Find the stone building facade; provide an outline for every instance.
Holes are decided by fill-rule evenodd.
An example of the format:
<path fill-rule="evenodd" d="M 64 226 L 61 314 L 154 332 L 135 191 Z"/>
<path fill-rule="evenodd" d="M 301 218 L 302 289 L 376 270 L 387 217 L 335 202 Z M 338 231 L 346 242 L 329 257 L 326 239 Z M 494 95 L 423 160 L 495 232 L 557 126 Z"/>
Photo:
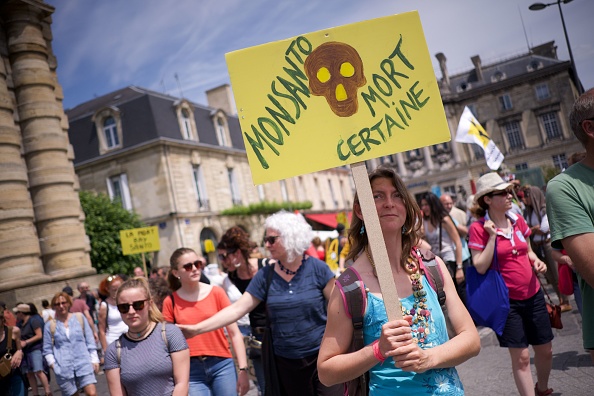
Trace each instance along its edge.
<path fill-rule="evenodd" d="M 439 85 L 444 107 L 452 138 L 451 142 L 397 154 L 368 161 L 368 167 L 374 168 L 379 163 L 388 163 L 396 167 L 413 194 L 417 195 L 427 191 L 448 192 L 458 196 L 458 200 L 463 201 L 473 192 L 475 180 L 490 169 L 486 165 L 482 150 L 477 145 L 454 142 L 459 120 L 465 107 L 469 107 L 505 157 L 502 167 L 505 173 L 513 174 L 523 182 L 543 187 L 545 182 L 542 168 L 555 168 L 559 171 L 567 166 L 567 159 L 575 152 L 584 150 L 571 131 L 568 120 L 569 111 L 578 94 L 570 62 L 558 60 L 554 41 L 530 49 L 527 53 L 483 65 L 478 55 L 471 58 L 474 68 L 455 75 L 449 75 L 445 55 L 441 53 L 436 55 L 440 65 L 442 76 Z"/>
<path fill-rule="evenodd" d="M 94 274 L 89 257 L 89 245 L 83 222 L 84 218 L 77 192 L 79 186 L 73 165 L 73 151 L 68 140 L 68 123 L 62 107 L 63 94 L 56 75 L 56 60 L 51 47 L 51 15 L 54 8 L 42 2 L 30 0 L 5 0 L 0 5 L 0 261 L 0 298 L 9 304 L 20 299 L 30 301 L 31 293 L 42 285 L 55 283 L 61 285 L 64 280 L 80 278 Z"/>
<path fill-rule="evenodd" d="M 225 85 L 206 92 L 210 106 L 198 105 L 187 100 L 132 86 L 108 94 L 67 110 L 70 126 L 69 134 L 75 153 L 75 167 L 82 189 L 105 193 L 122 201 L 123 206 L 138 213 L 145 224 L 159 226 L 160 251 L 155 254 L 154 261 L 157 266 L 167 266 L 171 252 L 181 246 L 190 247 L 208 256 L 210 262 L 217 262 L 209 240 L 215 243 L 231 225 L 240 225 L 250 233 L 253 239 L 259 241 L 263 236 L 263 216 L 222 216 L 220 212 L 235 205 L 247 205 L 262 202 L 295 202 L 312 201 L 313 207 L 309 212 L 335 213 L 351 208 L 354 188 L 348 168 L 339 168 L 256 186 L 252 180 L 238 119 L 232 106 L 230 86 Z"/>

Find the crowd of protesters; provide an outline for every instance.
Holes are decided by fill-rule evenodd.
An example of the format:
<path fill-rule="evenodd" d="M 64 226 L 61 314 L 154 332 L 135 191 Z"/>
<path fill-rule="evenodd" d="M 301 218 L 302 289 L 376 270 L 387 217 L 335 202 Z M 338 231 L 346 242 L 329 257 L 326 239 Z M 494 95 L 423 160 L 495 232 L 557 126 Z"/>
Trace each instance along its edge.
<path fill-rule="evenodd" d="M 583 317 L 584 347 L 594 357 L 594 266 L 590 265 L 594 243 L 593 199 L 594 171 L 594 90 L 589 90 L 576 101 L 570 115 L 571 127 L 587 151 L 571 157 L 572 166 L 551 181 L 546 190 L 490 171 L 477 180 L 475 194 L 466 202 L 449 194 L 423 193 L 415 201 L 394 169 L 382 165 L 368 175 L 394 282 L 399 294 L 403 320 L 388 320 L 360 201 L 355 195 L 351 225 L 337 224 L 335 237 L 322 240 L 300 214 L 280 212 L 267 217 L 262 245 L 250 240 L 249 234 L 237 225 L 227 230 L 217 245 L 218 264 L 207 265 L 207 259 L 190 247 L 180 247 L 171 254 L 169 268 L 153 268 L 148 279 L 140 266 L 129 279 L 126 275 L 106 275 L 95 292 L 86 281 L 77 284 L 78 298 L 68 285 L 43 302 L 41 315 L 34 304 L 19 302 L 10 310 L 0 301 L 0 385 L 0 395 L 23 396 L 29 386 L 33 395 L 51 395 L 50 382 L 53 376 L 63 395 L 96 394 L 96 375 L 103 364 L 111 395 L 162 394 L 207 396 L 246 395 L 251 375 L 262 395 L 341 395 L 354 384 L 368 386 L 371 396 L 386 395 L 399 391 L 409 394 L 464 394 L 464 387 L 454 367 L 480 353 L 479 335 L 465 306 L 471 302 L 466 293 L 467 270 L 472 266 L 481 275 L 492 269 L 499 271 L 508 291 L 509 312 L 497 337 L 501 346 L 509 350 L 513 378 L 520 395 L 550 395 L 554 391 L 549 387 L 554 337 L 542 289 L 542 280 L 552 286 L 562 311 L 571 311 L 570 294 Z M 359 288 L 364 297 L 361 327 L 356 327 L 343 284 Z M 447 298 L 442 300 L 425 264 L 435 266 L 441 274 L 440 285 Z M 530 345 L 534 351 L 535 383 L 530 365 Z M 354 349 L 354 338 L 361 337 L 361 344 Z M 368 382 L 358 381 L 367 372 Z"/>

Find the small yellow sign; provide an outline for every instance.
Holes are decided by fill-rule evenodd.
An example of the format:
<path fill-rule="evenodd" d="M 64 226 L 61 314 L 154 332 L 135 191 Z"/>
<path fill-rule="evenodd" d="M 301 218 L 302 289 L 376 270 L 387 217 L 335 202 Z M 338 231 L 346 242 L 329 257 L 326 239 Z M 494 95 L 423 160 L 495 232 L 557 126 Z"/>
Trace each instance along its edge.
<path fill-rule="evenodd" d="M 388 155 L 451 140 L 437 81 L 433 68 L 418 13 L 414 11 L 311 33 L 226 54 L 226 58 L 237 106 L 242 133 L 254 182 L 259 184 Z"/>
<path fill-rule="evenodd" d="M 120 231 L 120 235 L 123 255 L 139 254 L 140 253 L 158 251 L 160 250 L 160 244 L 158 230 L 158 226 L 152 226 L 150 227 L 138 228 Z"/>

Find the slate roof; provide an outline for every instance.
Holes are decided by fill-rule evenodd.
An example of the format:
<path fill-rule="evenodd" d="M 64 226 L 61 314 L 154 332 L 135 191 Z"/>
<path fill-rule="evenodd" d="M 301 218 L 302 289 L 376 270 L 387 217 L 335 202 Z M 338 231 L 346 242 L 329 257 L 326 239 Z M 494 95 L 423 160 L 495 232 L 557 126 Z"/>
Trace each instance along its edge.
<path fill-rule="evenodd" d="M 121 116 L 123 139 L 123 149 L 131 147 L 160 138 L 165 138 L 187 142 L 182 136 L 175 110 L 175 103 L 181 99 L 135 86 L 129 86 L 83 103 L 66 111 L 69 121 L 69 138 L 74 150 L 76 164 L 100 157 L 97 133 L 92 118 L 96 111 L 111 106 L 116 107 L 120 112 Z M 193 109 L 195 122 L 199 137 L 198 145 L 219 146 L 212 117 L 217 109 L 191 102 Z M 232 147 L 236 149 L 245 150 L 239 122 L 236 116 L 227 115 L 227 120 Z"/>

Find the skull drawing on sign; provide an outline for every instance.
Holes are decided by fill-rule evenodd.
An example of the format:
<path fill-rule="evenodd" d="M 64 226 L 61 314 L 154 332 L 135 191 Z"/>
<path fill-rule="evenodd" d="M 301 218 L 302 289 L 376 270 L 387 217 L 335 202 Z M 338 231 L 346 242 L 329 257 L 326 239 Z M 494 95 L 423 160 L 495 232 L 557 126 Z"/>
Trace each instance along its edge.
<path fill-rule="evenodd" d="M 363 69 L 363 63 L 357 51 L 348 44 L 337 42 L 327 42 L 319 46 L 308 55 L 304 65 L 309 81 L 309 88 L 313 95 L 325 97 L 328 104 L 334 113 L 340 117 L 349 117 L 356 113 L 358 109 L 357 89 L 367 84 Z"/>

